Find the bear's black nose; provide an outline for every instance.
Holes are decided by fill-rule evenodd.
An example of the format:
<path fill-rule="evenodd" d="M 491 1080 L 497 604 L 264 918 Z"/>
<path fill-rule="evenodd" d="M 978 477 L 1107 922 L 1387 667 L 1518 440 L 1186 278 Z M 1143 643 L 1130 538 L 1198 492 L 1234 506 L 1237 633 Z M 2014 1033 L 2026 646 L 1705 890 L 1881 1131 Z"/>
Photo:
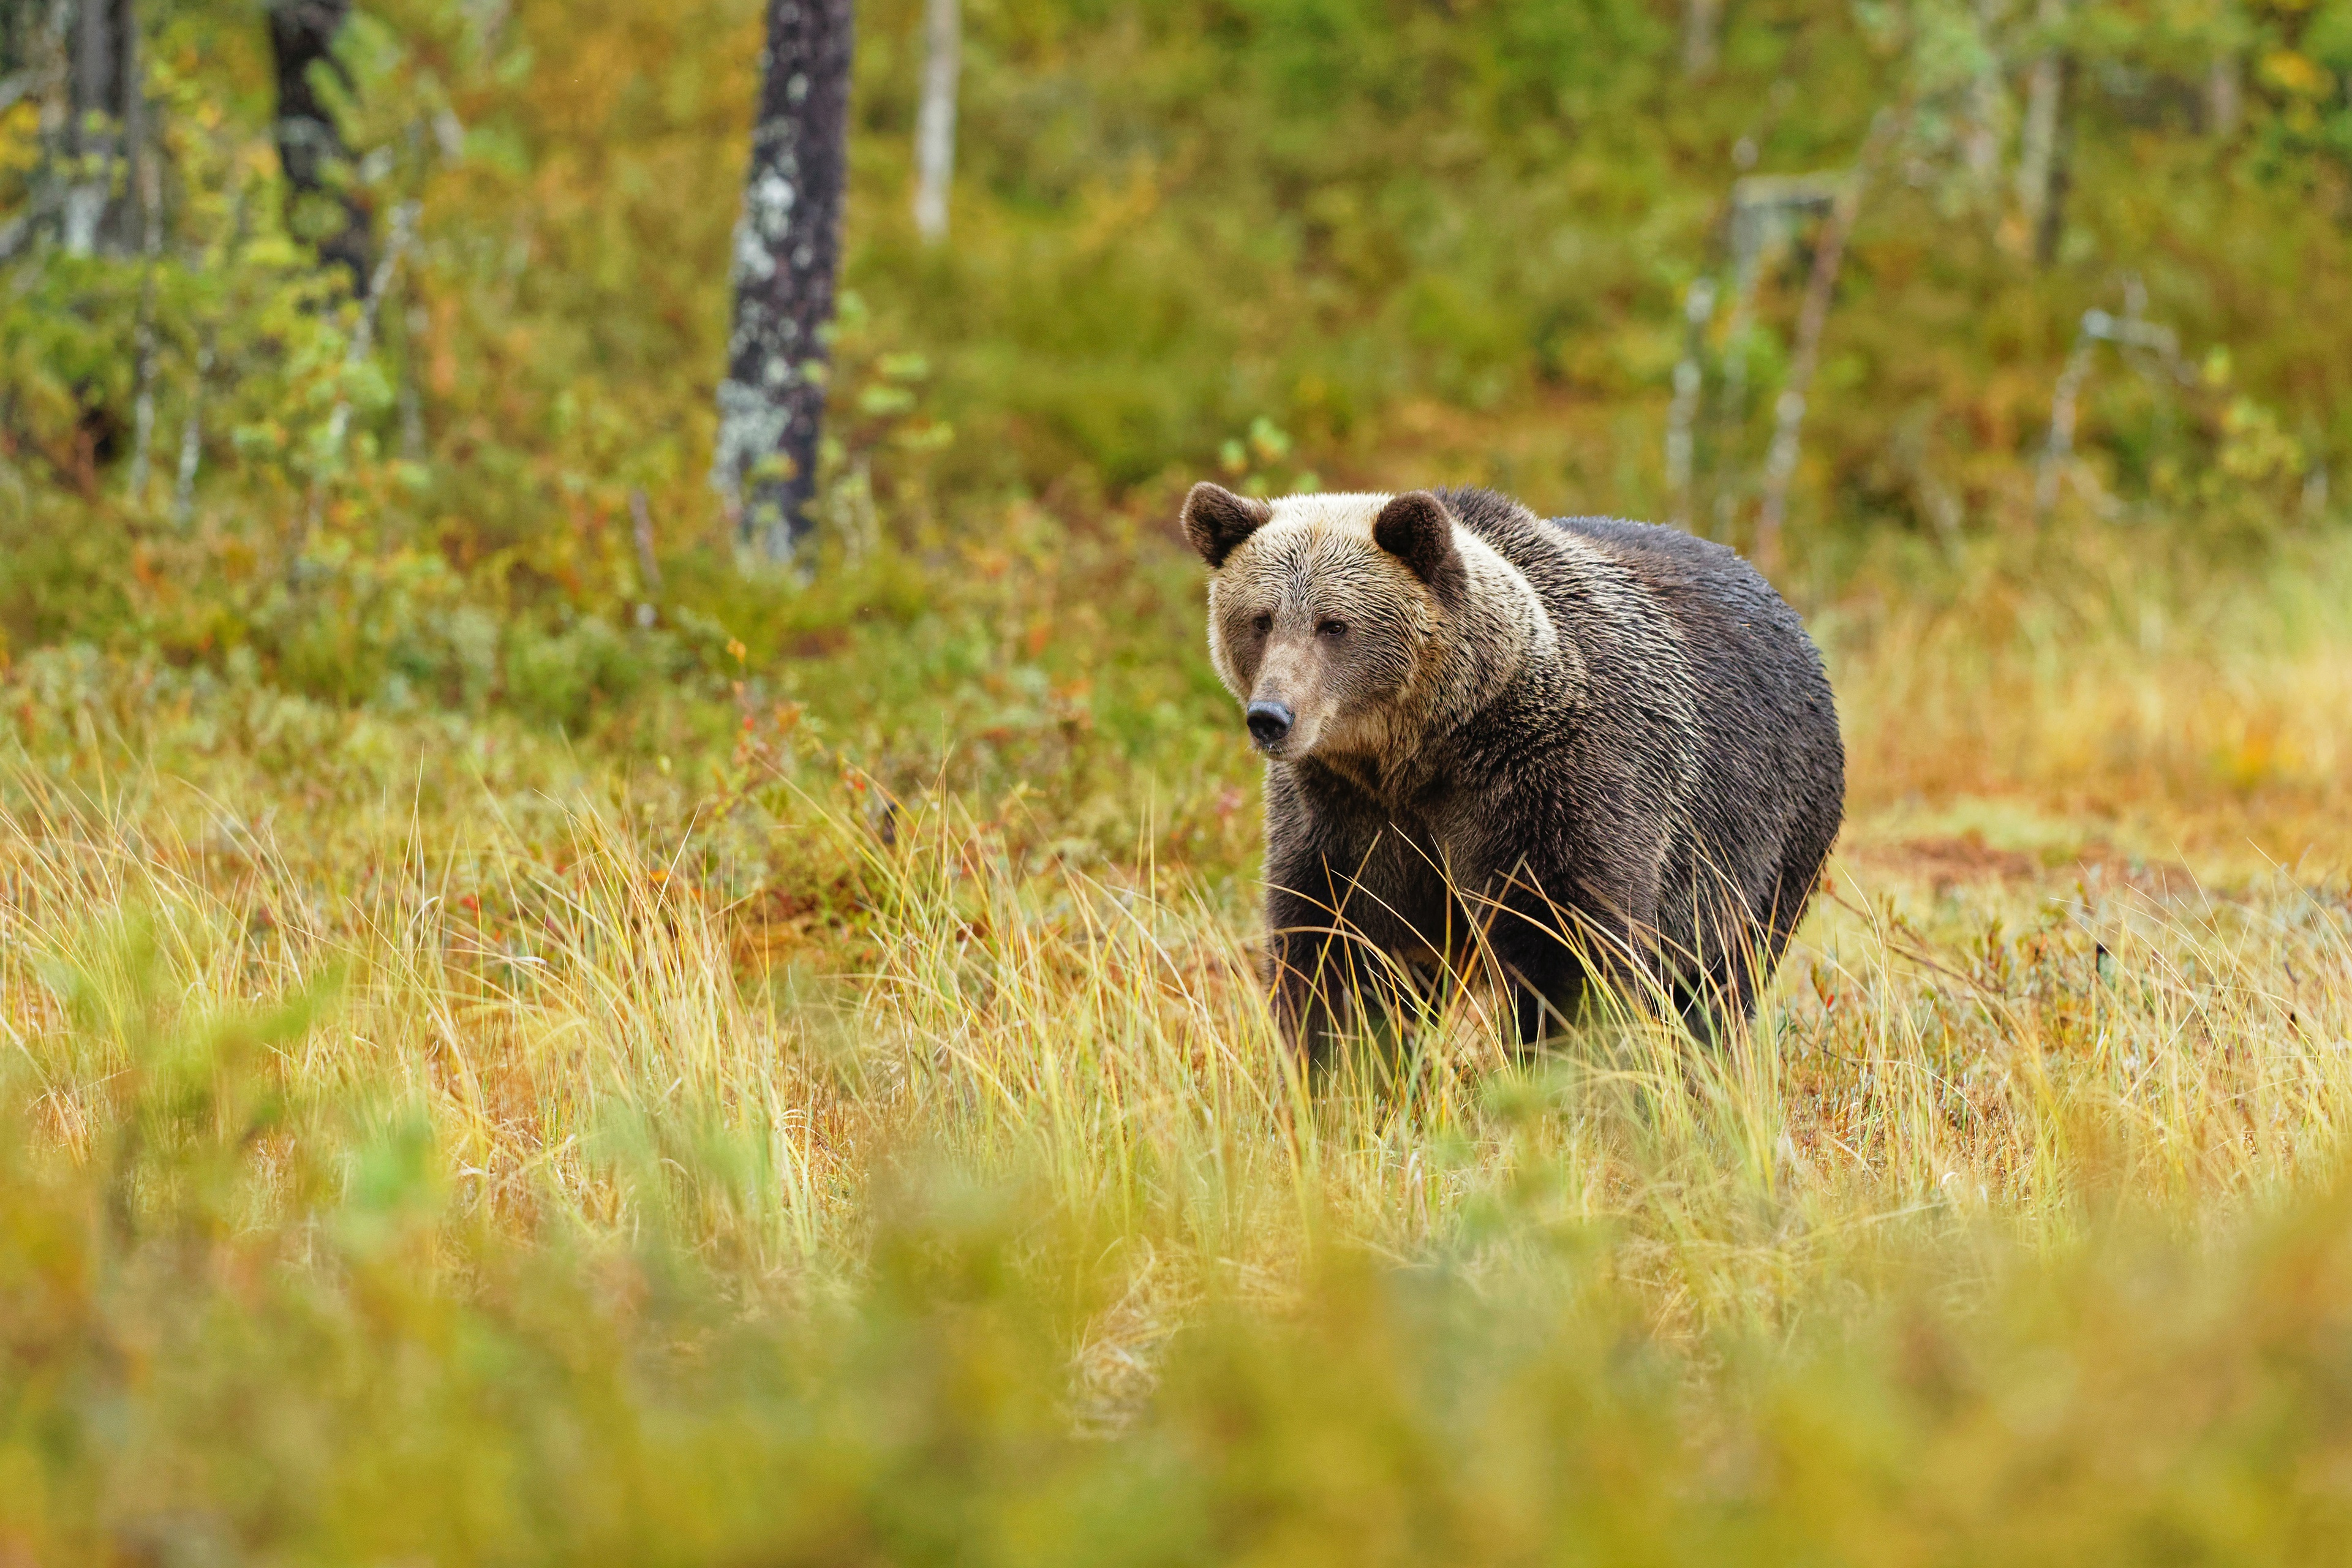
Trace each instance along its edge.
<path fill-rule="evenodd" d="M 1280 742 L 1292 728 L 1295 715 L 1290 708 L 1278 702 L 1255 701 L 1248 705 L 1246 711 L 1246 725 L 1255 743 L 1262 747 L 1269 747 Z"/>

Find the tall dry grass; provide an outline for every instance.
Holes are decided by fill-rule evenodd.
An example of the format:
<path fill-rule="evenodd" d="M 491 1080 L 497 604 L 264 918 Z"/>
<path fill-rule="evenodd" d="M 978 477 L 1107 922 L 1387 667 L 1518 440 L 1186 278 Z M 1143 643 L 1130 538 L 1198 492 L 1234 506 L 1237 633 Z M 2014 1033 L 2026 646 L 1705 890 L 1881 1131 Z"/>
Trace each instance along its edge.
<path fill-rule="evenodd" d="M 5 1025 L 44 1137 L 66 1159 L 88 1158 L 146 1035 L 206 1026 L 261 999 L 319 991 L 312 1022 L 270 1049 L 270 1074 L 291 1101 L 422 1119 L 468 1219 L 517 1236 L 672 1237 L 725 1268 L 796 1293 L 857 1277 L 880 1194 L 915 1165 L 1021 1187 L 1112 1259 L 1122 1285 L 1081 1331 L 1082 1361 L 1113 1404 L 1148 1385 L 1152 1350 L 1205 1298 L 1234 1288 L 1281 1300 L 1318 1244 L 1341 1243 L 1404 1263 L 1441 1258 L 1477 1278 L 1622 1291 L 1657 1332 L 1685 1341 L 1842 1310 L 1925 1256 L 1968 1279 L 1988 1243 L 2057 1244 L 2120 1206 L 2190 1229 L 2290 1193 L 2333 1165 L 2352 1098 L 2352 909 L 2345 896 L 2344 763 L 2352 749 L 2352 667 L 2341 616 L 2315 589 L 2217 597 L 2185 624 L 2151 606 L 2118 620 L 2115 583 L 1830 626 L 1854 746 L 1856 813 L 1831 881 L 1752 1029 L 1713 1049 L 1638 1016 L 1598 1021 L 1538 1056 L 1513 1058 L 1475 988 L 1422 1028 L 1307 1072 L 1279 1047 L 1260 997 L 1248 910 L 1182 868 L 1136 862 L 1084 871 L 1018 859 L 956 798 L 912 803 L 887 819 L 798 794 L 761 821 L 835 906 L 787 936 L 795 962 L 761 977 L 745 964 L 766 905 L 722 900 L 697 857 L 591 789 L 523 814 L 491 797 L 423 818 L 380 800 L 324 842 L 291 843 L 152 769 L 100 788 L 19 763 L 5 830 Z M 262 1152 L 309 1138 L 330 1168 L 350 1122 L 321 1115 L 273 1131 Z M 263 1173 L 242 1201 L 256 1225 L 299 1195 Z"/>
<path fill-rule="evenodd" d="M 1217 862 L 1169 863 L 1152 811 L 1221 820 L 1225 799 L 1134 802 L 1134 852 L 1108 858 L 952 790 L 893 800 L 856 767 L 803 765 L 747 727 L 729 765 L 683 753 L 652 773 L 501 727 L 304 709 L 259 690 L 169 700 L 95 661 L 26 663 L 5 679 L 17 739 L 0 775 L 0 1552 L 42 1561 L 305 1554 L 325 1560 L 1528 1562 L 1552 1552 L 1784 1562 L 1799 1542 L 1852 1558 L 2117 1559 L 2166 1543 L 2268 1561 L 2324 1555 L 2342 1520 L 2343 1129 L 2352 1100 L 2350 596 L 2320 558 L 2286 580 L 2183 595 L 2091 563 L 2063 580 L 1988 574 L 1945 600 L 1851 598 L 1820 617 L 1853 740 L 1853 811 L 1829 882 L 1749 1029 L 1706 1046 L 1639 1011 L 1598 1014 L 1540 1054 L 1512 1055 L 1477 987 L 1309 1071 L 1281 1047 L 1259 990 L 1251 889 Z"/>

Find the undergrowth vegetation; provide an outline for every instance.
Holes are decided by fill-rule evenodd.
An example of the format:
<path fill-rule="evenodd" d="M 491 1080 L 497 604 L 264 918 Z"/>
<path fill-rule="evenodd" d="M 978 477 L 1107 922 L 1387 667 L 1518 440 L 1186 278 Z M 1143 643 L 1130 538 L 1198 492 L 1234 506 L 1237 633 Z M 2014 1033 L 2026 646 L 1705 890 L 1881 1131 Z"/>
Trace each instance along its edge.
<path fill-rule="evenodd" d="M 380 0 L 354 13 L 335 103 L 386 282 L 363 299 L 313 264 L 268 145 L 267 43 L 244 0 L 142 3 L 163 217 L 154 250 L 74 256 L 31 227 L 58 81 L 1 76 L 0 487 L 0 1563 L 2333 1562 L 2352 1516 L 2352 567 L 2328 467 L 2343 451 L 2347 19 L 2340 0 L 2129 12 L 2098 5 L 970 0 L 951 240 L 925 247 L 904 216 L 919 6 L 862 4 L 849 226 L 816 558 L 786 574 L 738 561 L 706 478 L 760 9 L 747 0 Z M 1211 474 L 1243 490 L 1486 481 L 1545 508 L 1659 517 L 1752 545 L 1829 187 L 1861 164 L 1861 197 L 1791 461 L 1783 584 L 1827 654 L 1851 755 L 1851 817 L 1822 895 L 1750 1029 L 1707 1046 L 1643 1016 L 1598 1016 L 1540 1053 L 1510 1055 L 1483 992 L 1310 1069 L 1280 1048 L 1260 988 L 1258 773 L 1202 651 L 1198 570 L 1171 527 L 1183 485 Z M 2026 223 L 2021 121 L 2045 60 L 2063 96 L 2056 217 Z M 1720 23 L 1706 62 L 1676 32 Z"/>
<path fill-rule="evenodd" d="M 310 1557 L 1176 1561 L 1505 1560 L 1620 1549 L 1655 1561 L 1821 1553 L 2317 1555 L 2344 1522 L 2342 1118 L 2352 1093 L 2344 595 L 2317 558 L 2285 580 L 2179 596 L 2136 568 L 2022 595 L 1987 575 L 1948 609 L 1859 602 L 1823 621 L 1855 751 L 1856 812 L 1823 900 L 1752 1031 L 1711 1049 L 1643 1018 L 1600 1019 L 1543 1055 L 1514 1059 L 1476 992 L 1412 1035 L 1306 1071 L 1277 1045 L 1255 974 L 1255 813 L 1232 723 L 1197 708 L 1160 749 L 1046 725 L 985 762 L 858 732 L 847 710 L 741 689 L 730 750 L 680 710 L 588 752 L 517 717 L 381 712 L 42 654 L 12 670 L 1 980 L 10 1059 L 8 1528 L 36 1559 L 170 1549 Z M 893 637 L 917 647 L 1004 620 L 946 594 Z"/>

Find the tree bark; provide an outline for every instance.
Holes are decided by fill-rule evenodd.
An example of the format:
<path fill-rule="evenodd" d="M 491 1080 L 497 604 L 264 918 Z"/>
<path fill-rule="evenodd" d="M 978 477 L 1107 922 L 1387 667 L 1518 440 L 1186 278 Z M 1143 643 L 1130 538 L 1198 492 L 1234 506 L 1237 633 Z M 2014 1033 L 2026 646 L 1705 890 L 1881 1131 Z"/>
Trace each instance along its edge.
<path fill-rule="evenodd" d="M 2003 65 L 1997 44 L 2008 0 L 1976 0 L 1976 21 L 1979 41 L 1983 52 L 1982 62 L 1970 87 L 1967 121 L 1962 138 L 1963 154 L 1971 177 L 1985 195 L 1997 199 L 2001 148 L 2006 133 L 2006 97 Z"/>
<path fill-rule="evenodd" d="M 321 262 L 345 270 L 353 291 L 362 288 L 372 272 L 370 215 L 351 191 L 335 181 L 337 166 L 348 162 L 348 152 L 319 83 L 322 70 L 348 89 L 351 78 L 333 53 L 333 42 L 351 11 L 351 0 L 279 0 L 268 10 L 277 95 L 276 141 L 289 195 L 289 225 L 299 237 L 314 241 Z"/>
<path fill-rule="evenodd" d="M 2066 179 L 2062 117 L 2069 61 L 2053 43 L 2046 43 L 2029 73 L 2025 115 L 2021 138 L 2017 188 L 2024 243 L 2037 262 L 2046 266 L 2055 256 L 2063 223 L 2063 205 Z M 2039 0 L 2036 23 L 2045 34 L 2064 21 L 2066 0 Z"/>
<path fill-rule="evenodd" d="M 914 219 L 923 242 L 935 245 L 945 240 L 949 228 L 949 202 L 954 159 L 958 86 L 961 68 L 960 0 L 928 0 L 926 67 L 917 127 L 917 187 L 914 199 Z"/>
<path fill-rule="evenodd" d="M 2057 260 L 2064 228 L 2067 199 L 2072 188 L 2072 141 L 2070 119 L 2063 107 L 2074 89 L 2077 66 L 2072 56 L 2059 57 L 2057 100 L 2060 106 L 2050 138 L 2048 156 L 2038 217 L 2031 232 L 2032 258 L 2038 267 L 2048 268 Z"/>
<path fill-rule="evenodd" d="M 1685 0 L 1685 10 L 1682 62 L 1685 78 L 1696 79 L 1711 74 L 1717 62 L 1724 0 Z"/>
<path fill-rule="evenodd" d="M 62 238 L 68 255 L 126 254 L 138 247 L 141 238 L 136 206 L 140 182 L 135 162 L 143 152 L 144 131 L 138 26 L 132 0 L 78 0 L 68 32 L 67 152 L 72 167 L 64 193 Z"/>
<path fill-rule="evenodd" d="M 1801 312 L 1787 380 L 1776 405 L 1776 431 L 1769 455 L 1752 560 L 1768 577 L 1778 574 L 1782 561 L 1782 538 L 1789 490 L 1800 458 L 1802 422 L 1842 262 L 1858 216 L 1865 184 L 1884 152 L 1903 126 L 1906 117 L 1889 110 L 1879 110 L 1854 165 L 1841 184 L 1819 238 Z"/>
<path fill-rule="evenodd" d="M 2234 135 L 2240 124 L 2242 104 L 2242 84 L 2239 59 L 2233 55 L 2218 55 L 2210 62 L 2206 88 L 2206 131 L 2213 137 L 2225 140 Z"/>
<path fill-rule="evenodd" d="M 741 541 L 773 562 L 790 559 L 814 527 L 806 508 L 813 496 L 826 383 L 826 350 L 821 335 L 833 312 L 845 174 L 852 35 L 851 0 L 769 0 L 763 79 L 732 267 L 734 305 L 727 377 L 718 391 L 719 424 L 712 479 L 736 517 Z"/>
<path fill-rule="evenodd" d="M 1673 374 L 1674 395 L 1669 408 L 1665 449 L 1665 475 L 1669 499 L 1669 520 L 1675 527 L 1689 527 L 1696 451 L 1695 425 L 1700 404 L 1706 329 L 1714 315 L 1717 286 L 1712 278 L 1703 275 L 1691 283 L 1685 302 L 1685 346 Z"/>
<path fill-rule="evenodd" d="M 0 79 L 13 78 L 30 65 L 36 6 L 26 0 L 0 0 Z"/>

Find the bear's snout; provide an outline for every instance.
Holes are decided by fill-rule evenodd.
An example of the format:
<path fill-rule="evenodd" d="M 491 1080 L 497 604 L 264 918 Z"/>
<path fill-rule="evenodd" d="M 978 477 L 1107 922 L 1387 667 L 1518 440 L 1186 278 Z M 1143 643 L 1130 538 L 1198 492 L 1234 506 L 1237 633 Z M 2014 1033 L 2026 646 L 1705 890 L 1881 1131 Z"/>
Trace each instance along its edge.
<path fill-rule="evenodd" d="M 1262 750 L 1269 750 L 1282 742 L 1289 733 L 1295 721 L 1295 713 L 1287 705 L 1276 701 L 1258 700 L 1250 703 L 1246 710 L 1246 724 L 1255 743 Z"/>

